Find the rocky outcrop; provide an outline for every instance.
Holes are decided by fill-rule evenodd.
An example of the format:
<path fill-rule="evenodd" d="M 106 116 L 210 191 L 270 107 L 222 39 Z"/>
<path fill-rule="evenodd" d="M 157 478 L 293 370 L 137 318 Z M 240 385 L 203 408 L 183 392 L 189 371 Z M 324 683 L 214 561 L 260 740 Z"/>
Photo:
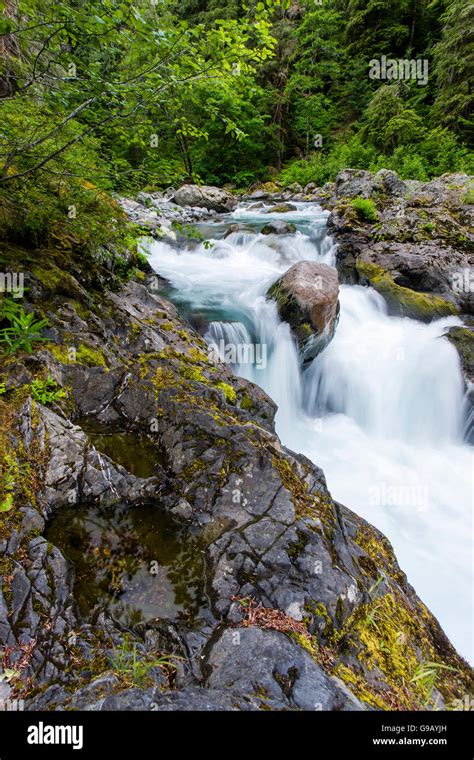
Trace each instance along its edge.
<path fill-rule="evenodd" d="M 171 240 L 177 240 L 179 225 L 187 225 L 205 221 L 217 213 L 202 207 L 181 207 L 168 198 L 162 192 L 146 193 L 142 192 L 137 195 L 136 199 L 118 198 L 118 203 L 127 215 L 130 221 L 148 231 L 151 236 L 158 238 L 167 238 Z"/>
<path fill-rule="evenodd" d="M 296 337 L 304 362 L 311 361 L 327 346 L 334 336 L 339 314 L 339 288 L 337 271 L 333 267 L 320 263 L 305 261 L 294 264 L 269 290 L 266 296 L 276 301 L 281 318 L 290 325 Z"/>
<path fill-rule="evenodd" d="M 233 195 L 222 189 L 210 186 L 184 185 L 173 194 L 173 201 L 179 206 L 185 207 L 187 206 L 204 208 L 219 212 L 230 212 L 237 206 L 237 200 Z"/>
<path fill-rule="evenodd" d="M 470 384 L 474 384 L 474 319 L 467 319 L 467 324 L 464 326 L 456 326 L 451 328 L 448 332 L 448 337 L 458 350 L 460 357 L 464 373 L 466 378 Z"/>
<path fill-rule="evenodd" d="M 416 291 L 399 284 L 403 280 L 401 275 L 386 270 L 379 264 L 373 263 L 368 252 L 357 260 L 356 268 L 360 284 L 369 285 L 383 296 L 391 315 L 406 317 L 426 322 L 459 313 L 454 303 L 444 298 L 429 293 Z M 368 262 L 366 256 L 370 257 Z"/>
<path fill-rule="evenodd" d="M 275 406 L 265 393 L 217 361 L 204 342 L 178 315 L 175 308 L 152 289 L 154 278 L 120 282 L 70 261 L 71 275 L 56 285 L 47 275 L 54 251 L 42 263 L 41 278 L 28 270 L 31 253 L 14 248 L 12 262 L 26 272 L 26 305 L 47 314 L 50 340 L 29 356 L 21 354 L 1 362 L 0 449 L 8 455 L 1 485 L 12 497 L 12 507 L 1 513 L 0 562 L 0 638 L 10 697 L 26 699 L 26 709 L 107 710 L 308 710 L 427 709 L 446 706 L 469 692 L 471 673 L 407 581 L 387 540 L 371 525 L 331 498 L 322 471 L 306 459 L 283 448 L 273 428 Z M 144 507 L 169 515 L 199 541 L 206 604 L 192 616 L 147 618 L 124 627 L 106 604 L 99 602 L 88 613 L 78 605 L 74 562 L 45 537 L 53 520 L 72 505 L 79 510 L 84 503 L 103 509 L 139 510 Z M 151 477 L 137 477 L 118 455 L 105 455 L 89 430 L 92 423 L 107 431 L 124 430 L 137 442 L 144 436 L 160 458 Z M 32 381 L 50 376 L 65 392 L 51 401 L 32 399 Z M 416 674 L 423 661 L 440 663 L 435 688 L 428 694 Z M 140 664 L 140 679 L 130 664 L 134 657 Z M 103 567 L 104 556 L 97 554 L 97 567 Z"/>
<path fill-rule="evenodd" d="M 286 690 L 291 696 L 291 705 L 297 709 L 312 711 L 319 710 L 361 710 L 364 706 L 335 678 L 327 675 L 322 667 L 317 664 L 309 652 L 294 645 L 284 633 L 256 628 L 244 628 L 239 633 L 239 647 L 235 643 L 236 630 L 226 629 L 213 646 L 209 661 L 211 672 L 209 679 L 209 688 L 251 694 L 254 682 L 258 682 L 260 689 L 264 691 L 267 707 L 277 709 L 281 706 L 282 695 Z"/>
<path fill-rule="evenodd" d="M 178 190 L 169 187 L 166 191 L 140 192 L 134 199 L 121 197 L 116 199 L 131 221 L 149 231 L 151 235 L 160 238 L 177 239 L 177 226 L 191 224 L 205 221 L 218 213 L 232 211 L 237 204 L 237 199 L 225 190 L 213 187 L 190 185 L 185 185 Z"/>
<path fill-rule="evenodd" d="M 400 180 L 395 173 L 383 170 L 375 174 L 357 170 L 347 170 L 338 175 L 334 189 L 322 203 L 332 208 L 327 227 L 337 242 L 336 265 L 342 282 L 358 283 L 371 286 L 384 297 L 390 314 L 427 322 L 447 316 L 459 315 L 468 325 L 450 329 L 448 336 L 459 353 L 464 371 L 466 393 L 465 400 L 466 440 L 473 442 L 474 397 L 470 356 L 474 353 L 474 334 L 470 326 L 474 311 L 473 222 L 472 192 L 474 180 L 466 175 L 444 175 L 427 183 Z M 369 220 L 356 211 L 353 201 L 358 198 L 364 198 L 375 212 Z"/>
<path fill-rule="evenodd" d="M 472 233 L 472 207 L 468 202 L 472 181 L 465 175 L 446 175 L 429 183 L 403 182 L 392 172 L 382 171 L 373 176 L 370 172 L 347 170 L 339 175 L 336 182 L 334 204 L 328 222 L 328 229 L 338 242 L 337 267 L 343 282 L 359 282 L 372 285 L 386 298 L 390 313 L 429 321 L 449 314 L 472 313 L 474 308 L 474 289 L 472 285 L 472 255 L 474 239 Z M 376 221 L 364 221 L 353 204 L 356 197 L 366 198 L 373 206 Z"/>
<path fill-rule="evenodd" d="M 348 169 L 339 173 L 336 179 L 335 186 L 335 191 L 337 198 L 351 198 L 361 197 L 367 199 L 379 193 L 390 196 L 403 196 L 406 192 L 407 188 L 405 183 L 401 180 L 395 172 L 389 170 L 383 169 L 378 172 L 374 175 L 371 171 Z"/>

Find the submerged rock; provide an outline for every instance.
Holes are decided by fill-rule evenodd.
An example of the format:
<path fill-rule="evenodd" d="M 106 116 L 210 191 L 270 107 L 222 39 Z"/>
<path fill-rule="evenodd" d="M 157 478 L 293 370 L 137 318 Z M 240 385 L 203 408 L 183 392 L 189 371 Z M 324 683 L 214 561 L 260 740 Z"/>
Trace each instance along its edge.
<path fill-rule="evenodd" d="M 332 267 L 321 263 L 304 261 L 295 264 L 278 280 L 268 290 L 267 297 L 276 301 L 281 318 L 290 325 L 296 337 L 304 362 L 311 361 L 327 346 L 334 336 L 339 314 L 339 288 L 337 271 Z"/>
<path fill-rule="evenodd" d="M 265 235 L 285 235 L 292 234 L 296 231 L 296 227 L 294 224 L 285 222 L 281 220 L 274 220 L 269 222 L 261 229 L 261 233 Z"/>
<path fill-rule="evenodd" d="M 224 239 L 235 233 L 242 232 L 250 234 L 256 234 L 254 230 L 249 226 L 242 223 L 234 223 L 229 226 L 224 234 Z"/>

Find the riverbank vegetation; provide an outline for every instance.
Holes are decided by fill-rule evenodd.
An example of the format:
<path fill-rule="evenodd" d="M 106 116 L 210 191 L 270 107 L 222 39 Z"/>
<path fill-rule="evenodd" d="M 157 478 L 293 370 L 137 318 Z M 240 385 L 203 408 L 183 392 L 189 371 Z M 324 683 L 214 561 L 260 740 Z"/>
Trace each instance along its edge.
<path fill-rule="evenodd" d="M 469 117 L 472 99 L 468 70 L 473 61 L 466 33 L 473 8 L 463 0 L 404 0 L 381 4 L 373 0 L 264 0 L 152 0 L 3 0 L 0 4 L 0 210 L 4 233 L 35 244 L 63 233 L 65 218 L 69 237 L 86 246 L 109 236 L 118 212 L 103 193 L 132 193 L 145 187 L 161 188 L 187 180 L 245 188 L 256 182 L 278 178 L 285 184 L 329 181 L 343 168 L 393 168 L 404 178 L 426 180 L 447 171 L 472 171 Z M 371 79 L 371 61 L 382 58 L 413 61 L 427 78 Z"/>

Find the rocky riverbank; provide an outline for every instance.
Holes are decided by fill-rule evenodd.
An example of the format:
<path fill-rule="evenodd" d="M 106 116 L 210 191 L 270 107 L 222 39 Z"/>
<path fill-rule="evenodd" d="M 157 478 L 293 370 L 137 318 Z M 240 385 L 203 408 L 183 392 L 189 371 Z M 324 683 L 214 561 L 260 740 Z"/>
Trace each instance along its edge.
<path fill-rule="evenodd" d="M 328 230 L 338 244 L 336 265 L 341 283 L 369 285 L 384 297 L 390 314 L 408 317 L 426 322 L 454 314 L 462 319 L 463 325 L 450 328 L 448 336 L 458 352 L 464 373 L 466 394 L 466 439 L 474 444 L 474 388 L 473 384 L 474 342 L 473 316 L 474 312 L 474 245 L 473 178 L 462 174 L 447 174 L 429 182 L 401 180 L 395 172 L 383 169 L 377 173 L 349 169 L 340 173 L 334 182 L 319 188 L 312 182 L 304 188 L 296 184 L 285 189 L 274 182 L 259 186 L 237 198 L 258 208 L 272 203 L 272 210 L 283 214 L 294 209 L 293 202 L 317 202 L 329 211 Z M 234 207 L 236 198 L 222 189 L 207 193 L 186 185 L 183 193 L 170 188 L 163 193 L 140 194 L 135 202 L 122 200 L 123 207 L 132 220 L 141 224 L 155 236 L 176 240 L 174 227 L 204 221 Z M 261 231 L 271 234 L 291 234 L 295 226 L 280 220 L 273 220 Z M 182 207 L 182 200 L 190 200 L 202 206 Z"/>
<path fill-rule="evenodd" d="M 63 252 L 49 251 L 31 265 L 31 252 L 11 246 L 4 252 L 13 267 L 25 269 L 25 306 L 48 319 L 47 340 L 33 352 L 3 359 L 0 381 L 1 447 L 14 487 L 4 477 L 3 488 L 14 497 L 14 507 L 2 513 L 0 631 L 5 677 L 0 684 L 2 698 L 25 698 L 26 709 L 299 710 L 433 709 L 453 706 L 472 688 L 472 672 L 456 652 L 403 573 L 385 536 L 331 497 L 320 468 L 283 447 L 274 431 L 275 405 L 261 389 L 231 373 L 157 289 L 157 278 L 142 264 L 133 261 L 125 278 L 105 269 L 99 261 L 86 267 L 74 252 L 63 277 L 56 276 Z M 147 599 L 163 576 L 147 561 L 141 568 L 148 576 L 137 591 L 131 581 L 130 554 L 140 559 L 141 544 L 127 534 L 117 537 L 115 522 L 102 530 L 101 538 L 82 536 L 91 553 L 90 576 L 100 589 L 99 601 L 85 609 L 79 604 L 78 567 L 52 541 L 54 521 L 63 510 L 93 508 L 100 515 L 146 510 L 148 532 L 156 509 L 156 531 L 161 530 L 163 513 L 176 527 L 176 535 L 189 535 L 199 549 L 199 562 L 187 561 L 191 576 L 171 579 L 176 587 L 199 585 L 199 606 L 184 614 L 153 617 Z M 222 212 L 197 206 L 194 210 L 159 198 L 126 209 L 140 224 L 159 210 L 156 226 L 173 232 L 171 214 L 179 224 Z M 345 255 L 341 237 L 340 277 L 356 277 L 365 249 Z M 123 596 L 140 615 L 124 622 L 104 600 Z M 151 474 L 136 469 L 132 452 L 141 452 L 144 440 L 154 465 Z M 423 672 L 426 661 L 439 664 L 434 689 Z M 331 201 L 333 232 L 344 211 L 339 200 Z M 444 299 L 459 311 L 465 302 L 440 289 Z M 370 237 L 366 222 L 349 234 Z M 116 434 L 128 436 L 125 448 L 112 443 Z"/>
<path fill-rule="evenodd" d="M 130 219 L 155 236 L 174 241 L 182 232 L 182 226 L 217 218 L 221 213 L 233 209 L 238 199 L 259 207 L 270 204 L 281 213 L 292 210 L 292 202 L 317 202 L 329 211 L 328 230 L 338 244 L 336 264 L 340 282 L 372 286 L 385 298 L 389 313 L 428 322 L 444 316 L 455 315 L 462 319 L 464 325 L 450 329 L 448 336 L 458 351 L 464 372 L 466 392 L 466 438 L 474 443 L 472 420 L 474 405 L 473 370 L 474 344 L 473 203 L 474 179 L 465 174 L 447 174 L 429 182 L 401 180 L 395 172 L 383 169 L 377 173 L 349 169 L 340 173 L 334 182 L 318 188 L 313 182 L 303 188 L 297 184 L 284 188 L 273 182 L 257 186 L 249 193 L 237 196 L 225 190 L 187 186 L 178 191 L 170 187 L 162 193 L 140 193 L 136 200 L 119 199 Z M 261 231 L 271 234 L 290 234 L 295 226 L 280 220 L 273 220 Z M 189 200 L 195 205 L 183 206 Z"/>
<path fill-rule="evenodd" d="M 464 373 L 466 396 L 466 439 L 474 444 L 473 412 L 474 408 L 473 365 L 474 347 L 473 315 L 474 311 L 474 251 L 473 178 L 466 175 L 446 175 L 426 183 L 401 180 L 394 172 L 382 171 L 375 175 L 366 171 L 348 170 L 339 175 L 334 186 L 328 189 L 328 197 L 321 203 L 331 210 L 327 227 L 337 243 L 336 264 L 341 281 L 371 286 L 384 297 L 390 314 L 409 317 L 426 322 L 445 316 L 457 315 L 464 325 L 449 329 L 447 336 L 458 351 Z"/>

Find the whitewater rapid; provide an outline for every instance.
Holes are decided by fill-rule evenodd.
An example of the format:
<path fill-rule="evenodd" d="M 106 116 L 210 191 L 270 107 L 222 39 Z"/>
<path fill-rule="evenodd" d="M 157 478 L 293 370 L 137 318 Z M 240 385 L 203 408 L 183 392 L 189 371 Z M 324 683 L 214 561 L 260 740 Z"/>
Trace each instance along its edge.
<path fill-rule="evenodd" d="M 315 204 L 296 204 L 297 210 L 284 215 L 284 219 L 297 225 L 297 233 L 286 236 L 265 236 L 258 233 L 265 222 L 282 216 L 241 206 L 225 222 L 200 228 L 212 246 L 190 244 L 181 248 L 160 241 L 147 244 L 151 266 L 173 285 L 172 299 L 186 314 L 200 315 L 207 325 L 206 339 L 216 347 L 253 345 L 259 347 L 257 363 L 234 363 L 236 373 L 260 385 L 277 403 L 276 429 L 284 445 L 307 456 L 324 470 L 333 497 L 371 522 L 389 537 L 403 570 L 421 598 L 433 612 L 460 653 L 472 662 L 472 525 L 473 449 L 463 443 L 463 383 L 458 354 L 443 334 L 460 320 L 452 316 L 427 325 L 413 320 L 388 316 L 382 297 L 367 287 L 340 286 L 341 316 L 333 342 L 303 371 L 289 327 L 280 321 L 275 304 L 265 299 L 267 288 L 296 261 L 315 260 L 335 265 L 335 249 L 326 231 L 327 213 Z M 222 238 L 228 225 L 238 221 L 247 227 Z"/>

